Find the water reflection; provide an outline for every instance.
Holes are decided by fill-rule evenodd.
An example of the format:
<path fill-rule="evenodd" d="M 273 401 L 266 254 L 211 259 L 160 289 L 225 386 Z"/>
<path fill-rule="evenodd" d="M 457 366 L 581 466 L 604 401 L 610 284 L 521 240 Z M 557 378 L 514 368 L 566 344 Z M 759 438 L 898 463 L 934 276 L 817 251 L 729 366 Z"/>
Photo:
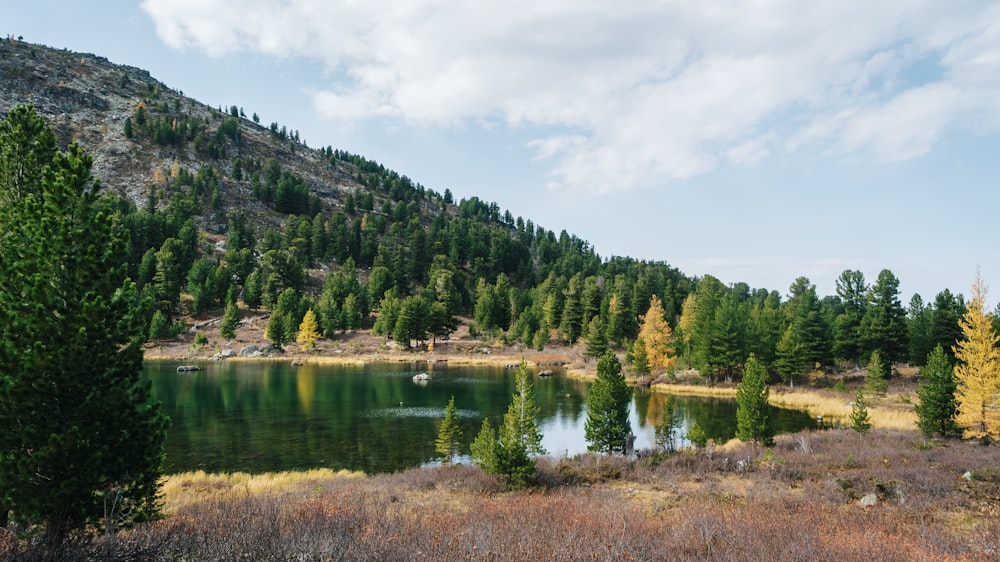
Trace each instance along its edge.
<path fill-rule="evenodd" d="M 295 368 L 286 363 L 253 362 L 206 363 L 201 371 L 177 374 L 175 362 L 146 362 L 146 376 L 153 382 L 153 394 L 173 421 L 167 438 L 167 472 L 192 470 L 260 472 L 318 467 L 343 468 L 373 473 L 397 471 L 435 460 L 434 441 L 447 401 L 454 395 L 466 448 L 475 437 L 485 416 L 498 427 L 514 390 L 514 372 L 504 368 L 435 366 L 431 382 L 416 384 L 412 375 L 429 370 L 425 364 L 382 364 L 363 366 L 328 366 L 306 365 Z M 588 383 L 560 376 L 534 378 L 544 447 L 553 455 L 571 455 L 585 451 L 584 429 Z M 728 440 L 735 432 L 735 404 L 728 400 L 676 397 L 675 408 L 680 420 L 679 440 L 696 419 L 711 439 Z M 630 413 L 637 448 L 654 447 L 656 427 L 666 396 L 637 390 Z M 784 410 L 779 430 L 794 431 L 813 423 L 806 414 Z"/>

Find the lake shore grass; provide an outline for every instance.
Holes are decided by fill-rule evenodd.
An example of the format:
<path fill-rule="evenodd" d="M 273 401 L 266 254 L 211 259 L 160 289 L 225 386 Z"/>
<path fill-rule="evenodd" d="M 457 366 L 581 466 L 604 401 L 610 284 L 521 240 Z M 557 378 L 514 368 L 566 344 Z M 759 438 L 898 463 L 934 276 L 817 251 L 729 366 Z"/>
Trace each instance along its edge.
<path fill-rule="evenodd" d="M 778 435 L 772 448 L 737 443 L 631 458 L 588 454 L 570 458 L 544 457 L 537 459 L 538 471 L 530 489 L 508 491 L 501 479 L 468 465 L 433 466 L 371 476 L 323 470 L 256 475 L 177 474 L 165 477 L 163 489 L 164 519 L 69 545 L 62 560 L 434 560 L 442 561 L 493 560 L 785 560 L 992 561 L 1000 557 L 1000 447 L 977 445 L 958 440 L 928 440 L 914 430 L 874 430 L 866 436 L 844 429 Z M 0 534 L 0 559 L 33 560 L 31 537 L 13 531 Z"/>

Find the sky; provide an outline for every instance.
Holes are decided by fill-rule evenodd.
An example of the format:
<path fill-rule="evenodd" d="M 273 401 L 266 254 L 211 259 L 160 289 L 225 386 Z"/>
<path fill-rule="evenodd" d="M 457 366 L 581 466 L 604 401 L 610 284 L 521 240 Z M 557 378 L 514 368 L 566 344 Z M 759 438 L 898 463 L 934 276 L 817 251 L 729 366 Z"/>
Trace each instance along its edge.
<path fill-rule="evenodd" d="M 887 268 L 899 279 L 903 304 L 916 292 L 928 303 L 944 288 L 967 295 L 977 271 L 992 289 L 989 306 L 1000 297 L 1000 5 L 989 1 L 850 0 L 803 2 L 798 0 L 676 1 L 508 0 L 504 3 L 437 0 L 158 0 L 90 2 L 0 2 L 0 32 L 32 42 L 105 56 L 115 63 L 141 67 L 171 87 L 212 106 L 235 106 L 297 131 L 311 147 L 335 147 L 373 159 L 440 193 L 449 188 L 457 198 L 478 197 L 557 233 L 564 230 L 589 242 L 603 258 L 615 255 L 668 262 L 686 274 L 786 292 L 796 277 L 807 276 L 821 295 L 835 294 L 835 280 L 844 269 L 861 270 L 870 284 Z"/>

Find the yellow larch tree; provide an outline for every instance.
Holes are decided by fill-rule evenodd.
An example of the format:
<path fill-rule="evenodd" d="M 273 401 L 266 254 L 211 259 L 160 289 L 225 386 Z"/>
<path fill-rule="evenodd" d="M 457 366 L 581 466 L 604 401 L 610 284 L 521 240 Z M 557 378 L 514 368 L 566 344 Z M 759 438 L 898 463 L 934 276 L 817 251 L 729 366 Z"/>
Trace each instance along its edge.
<path fill-rule="evenodd" d="M 999 337 L 993 329 L 992 316 L 985 307 L 986 286 L 977 272 L 972 288 L 971 300 L 964 315 L 959 322 L 963 335 L 954 348 L 957 363 L 954 373 L 957 381 L 956 398 L 958 405 L 956 424 L 964 430 L 964 436 L 968 438 L 1000 438 L 1000 351 L 997 347 Z"/>
<path fill-rule="evenodd" d="M 661 301 L 657 296 L 653 295 L 650 300 L 650 306 L 645 315 L 640 318 L 641 323 L 638 336 L 645 343 L 649 366 L 652 372 L 666 372 L 672 368 L 676 360 L 672 330 L 665 318 L 665 313 Z"/>
<path fill-rule="evenodd" d="M 301 346 L 303 351 L 307 351 L 313 347 L 315 343 L 320 337 L 317 318 L 311 308 L 305 314 L 299 328 L 296 340 Z"/>

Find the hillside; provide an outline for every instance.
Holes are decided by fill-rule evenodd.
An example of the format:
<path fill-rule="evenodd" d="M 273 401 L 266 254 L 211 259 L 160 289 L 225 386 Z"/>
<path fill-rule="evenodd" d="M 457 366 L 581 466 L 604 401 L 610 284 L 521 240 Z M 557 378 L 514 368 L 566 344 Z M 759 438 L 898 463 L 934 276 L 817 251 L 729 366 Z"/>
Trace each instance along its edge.
<path fill-rule="evenodd" d="M 149 339 L 186 350 L 193 325 L 217 347 L 269 340 L 280 348 L 294 339 L 308 309 L 317 314 L 319 347 L 330 341 L 355 344 L 359 332 L 368 337 L 360 348 L 380 347 L 392 338 L 401 350 L 423 349 L 457 333 L 525 350 L 571 349 L 578 357 L 629 352 L 654 301 L 666 327 L 682 336 L 659 338 L 664 348 L 647 351 L 664 362 L 649 365 L 651 372 L 673 371 L 674 366 L 694 368 L 703 382 L 739 379 L 745 359 L 752 353 L 767 366 L 773 381 L 857 369 L 877 351 L 885 376 L 904 363 L 920 366 L 937 344 L 950 351 L 958 336 L 964 300 L 946 289 L 931 300 L 912 299 L 908 310 L 899 300 L 899 280 L 886 269 L 870 284 L 860 271 L 845 270 L 837 280 L 837 295 L 821 297 L 807 277 L 795 279 L 784 298 L 778 291 L 735 283 L 727 286 L 714 277 L 691 278 L 666 263 L 615 257 L 603 259 L 589 243 L 563 231 L 558 234 L 475 197 L 455 201 L 448 190 L 438 193 L 393 170 L 342 149 L 306 147 L 295 129 L 274 122 L 264 126 L 249 107 L 213 108 L 185 96 L 139 69 L 116 65 L 100 57 L 8 40 L 0 45 L 0 114 L 19 103 L 31 102 L 66 143 L 76 139 L 94 158 L 93 170 L 130 235 L 129 274 L 156 309 L 150 314 Z M 686 234 L 666 234 L 681 244 Z"/>
<path fill-rule="evenodd" d="M 160 82 L 144 70 L 113 64 L 108 59 L 8 39 L 0 48 L 0 115 L 20 103 L 30 103 L 49 123 L 62 143 L 79 142 L 93 157 L 93 172 L 131 235 L 128 260 L 132 277 L 158 309 L 150 319 L 150 338 L 163 343 L 201 321 L 221 316 L 227 302 L 238 303 L 246 328 L 251 328 L 245 318 L 259 314 L 280 325 L 271 339 L 280 345 L 292 339 L 307 309 L 315 309 L 325 338 L 371 328 L 375 336 L 389 336 L 405 348 L 444 338 L 460 329 L 541 350 L 552 341 L 576 345 L 595 316 L 612 325 L 607 337 L 619 348 L 635 336 L 652 295 L 660 295 L 668 314 L 675 315 L 694 282 L 669 265 L 616 258 L 604 261 L 588 243 L 563 231 L 559 235 L 475 197 L 454 201 L 451 192 L 437 193 L 380 164 L 332 147 L 310 148 L 299 141 L 298 131 L 277 123 L 262 125 L 254 112 L 239 107 L 211 108 Z"/>

